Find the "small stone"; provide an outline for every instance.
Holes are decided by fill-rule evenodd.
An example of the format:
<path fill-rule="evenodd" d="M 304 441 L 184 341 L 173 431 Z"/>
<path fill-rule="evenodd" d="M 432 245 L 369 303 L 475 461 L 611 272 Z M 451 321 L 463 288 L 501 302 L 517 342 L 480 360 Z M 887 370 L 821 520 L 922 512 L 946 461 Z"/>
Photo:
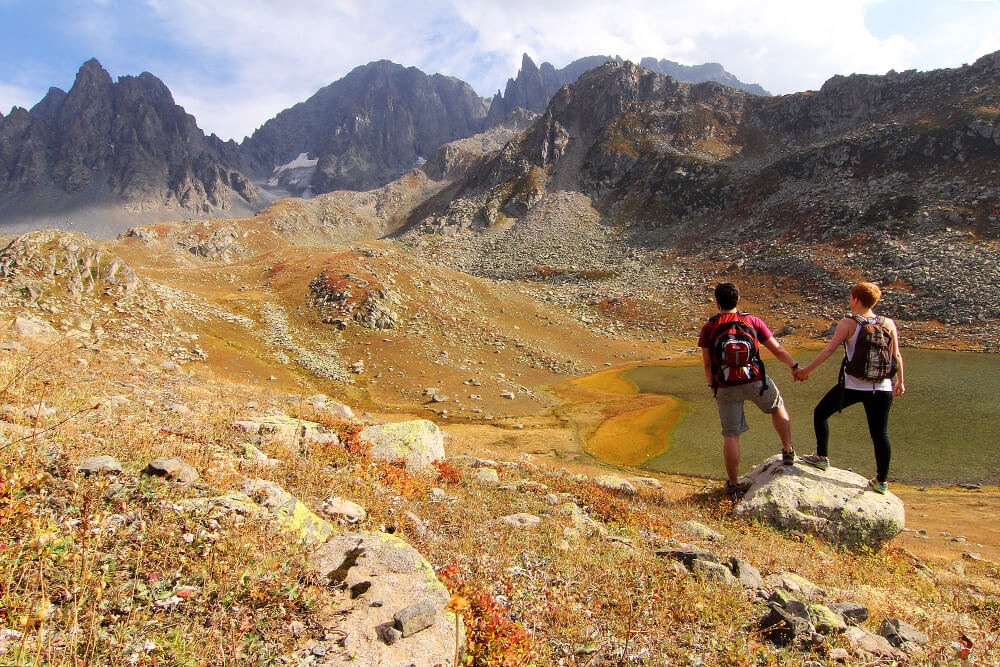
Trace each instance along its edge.
<path fill-rule="evenodd" d="M 108 474 L 118 474 L 123 472 L 121 465 L 117 460 L 110 456 L 102 455 L 87 458 L 77 464 L 77 470 L 82 474 L 86 476 L 94 475 L 103 473 Z"/>
<path fill-rule="evenodd" d="M 658 479 L 650 477 L 631 477 L 627 480 L 637 487 L 647 487 L 655 489 L 662 489 L 662 484 Z"/>
<path fill-rule="evenodd" d="M 393 619 L 395 628 L 400 632 L 402 637 L 406 638 L 434 624 L 436 615 L 436 608 L 430 602 L 422 601 L 405 607 L 394 614 Z"/>
<path fill-rule="evenodd" d="M 237 421 L 232 424 L 232 428 L 237 431 L 240 432 L 252 434 L 256 434 L 260 433 L 262 424 L 258 421 L 246 420 Z"/>
<path fill-rule="evenodd" d="M 610 475 L 600 475 L 594 478 L 594 482 L 600 487 L 605 489 L 628 494 L 633 494 L 637 493 L 636 488 L 630 482 L 620 476 Z"/>
<path fill-rule="evenodd" d="M 501 517 L 502 522 L 511 526 L 522 529 L 534 527 L 540 523 L 541 519 L 534 515 L 527 513 L 520 513 Z"/>
<path fill-rule="evenodd" d="M 305 625 L 300 621 L 296 620 L 291 622 L 289 626 L 289 631 L 294 637 L 298 637 L 302 635 L 305 631 Z"/>
<path fill-rule="evenodd" d="M 863 605 L 851 602 L 844 602 L 834 604 L 830 606 L 831 610 L 840 615 L 849 624 L 857 625 L 865 622 L 869 617 L 869 611 L 867 607 Z"/>
<path fill-rule="evenodd" d="M 850 653 L 846 649 L 837 647 L 830 650 L 829 655 L 829 659 L 839 662 L 847 662 L 850 657 Z"/>
<path fill-rule="evenodd" d="M 764 581 L 764 585 L 772 589 L 783 589 L 795 595 L 810 599 L 821 593 L 820 589 L 811 582 L 797 574 L 789 572 L 777 572 L 767 577 Z"/>
<path fill-rule="evenodd" d="M 500 398 L 505 398 L 511 400 L 513 400 L 515 397 L 514 393 L 509 391 L 505 391 L 500 394 Z"/>
<path fill-rule="evenodd" d="M 730 557 L 730 568 L 735 576 L 742 584 L 746 588 L 753 590 L 759 590 L 763 585 L 763 579 L 758 569 L 748 562 L 735 557 Z"/>
<path fill-rule="evenodd" d="M 352 522 L 362 521 L 366 518 L 366 512 L 364 508 L 356 503 L 339 497 L 333 497 L 326 500 L 321 509 L 328 515 L 336 517 L 343 517 Z"/>
<path fill-rule="evenodd" d="M 724 535 L 698 522 L 692 520 L 688 520 L 677 524 L 677 530 L 692 536 L 711 541 L 721 542 L 725 540 Z"/>
<path fill-rule="evenodd" d="M 700 573 L 706 580 L 720 583 L 733 584 L 738 583 L 729 568 L 721 564 L 695 558 L 692 562 L 691 570 L 695 573 Z"/>
<path fill-rule="evenodd" d="M 840 615 L 824 605 L 816 604 L 810 604 L 808 608 L 809 617 L 818 632 L 828 635 L 844 632 L 848 625 L 843 620 Z"/>
<path fill-rule="evenodd" d="M 25 353 L 29 350 L 25 346 L 15 341 L 6 341 L 1 343 L 0 344 L 0 350 L 11 351 L 21 353 Z"/>
<path fill-rule="evenodd" d="M 148 475 L 159 476 L 189 484 L 197 481 L 200 477 L 197 471 L 191 466 L 178 457 L 160 457 L 150 462 L 142 472 Z"/>
<path fill-rule="evenodd" d="M 677 545 L 679 546 L 661 550 L 655 552 L 658 557 L 663 557 L 681 561 L 690 569 L 694 560 L 699 559 L 711 562 L 718 562 L 718 557 L 714 554 L 706 550 L 686 544 Z"/>
<path fill-rule="evenodd" d="M 883 637 L 874 634 L 863 628 L 855 626 L 851 626 L 844 632 L 844 636 L 853 648 L 864 653 L 876 656 L 882 656 L 896 658 L 904 657 L 903 653 L 894 647 Z"/>
<path fill-rule="evenodd" d="M 498 472 L 492 468 L 479 468 L 476 473 L 476 480 L 481 483 L 499 484 L 499 479 Z"/>
<path fill-rule="evenodd" d="M 403 637 L 402 633 L 394 627 L 390 626 L 387 626 L 382 629 L 382 639 L 385 644 L 390 646 L 394 644 Z"/>
<path fill-rule="evenodd" d="M 909 648 L 913 645 L 920 646 L 926 645 L 929 641 L 929 637 L 924 633 L 905 622 L 894 618 L 886 618 L 883 623 L 880 633 L 885 638 L 894 646 L 912 652 Z"/>

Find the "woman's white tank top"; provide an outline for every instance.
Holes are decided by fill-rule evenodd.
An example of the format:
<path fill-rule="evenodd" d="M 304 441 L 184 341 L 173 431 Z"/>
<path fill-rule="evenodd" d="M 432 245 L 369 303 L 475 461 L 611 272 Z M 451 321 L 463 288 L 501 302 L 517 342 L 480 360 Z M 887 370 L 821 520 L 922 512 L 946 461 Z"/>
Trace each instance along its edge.
<path fill-rule="evenodd" d="M 845 373 L 845 388 L 848 389 L 868 391 L 892 391 L 893 387 L 891 379 L 886 379 L 876 383 L 862 380 Z M 862 326 L 858 324 L 853 334 L 845 341 L 848 361 L 852 359 L 854 354 L 857 339 Z M 876 318 L 868 318 L 869 322 L 874 323 Z"/>

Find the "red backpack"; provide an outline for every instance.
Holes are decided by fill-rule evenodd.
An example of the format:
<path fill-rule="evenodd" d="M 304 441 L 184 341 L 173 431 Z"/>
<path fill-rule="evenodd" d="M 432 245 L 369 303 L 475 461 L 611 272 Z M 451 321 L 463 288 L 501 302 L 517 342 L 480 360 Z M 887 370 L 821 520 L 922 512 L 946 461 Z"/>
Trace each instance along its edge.
<path fill-rule="evenodd" d="M 717 388 L 719 382 L 729 385 L 745 384 L 763 380 L 761 395 L 767 388 L 767 381 L 763 362 L 760 357 L 757 330 L 748 320 L 748 313 L 736 312 L 737 318 L 716 325 L 709 349 L 712 361 L 713 388 Z M 724 315 L 720 313 L 710 318 L 710 322 L 716 321 Z"/>

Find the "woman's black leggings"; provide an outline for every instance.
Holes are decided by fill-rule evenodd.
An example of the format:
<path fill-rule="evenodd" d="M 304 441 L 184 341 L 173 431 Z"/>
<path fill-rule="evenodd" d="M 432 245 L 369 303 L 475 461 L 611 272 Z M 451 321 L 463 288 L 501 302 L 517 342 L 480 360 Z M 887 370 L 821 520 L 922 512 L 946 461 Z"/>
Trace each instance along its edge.
<path fill-rule="evenodd" d="M 867 418 L 870 435 L 874 446 L 877 472 L 876 479 L 881 482 L 886 482 L 890 463 L 891 453 L 887 430 L 889 413 L 893 402 L 893 391 L 868 391 L 843 389 L 837 384 L 826 394 L 817 405 L 814 411 L 814 426 L 817 443 L 817 455 L 828 456 L 829 429 L 828 419 L 841 408 L 841 392 L 843 391 L 843 408 L 859 402 L 863 403 Z"/>

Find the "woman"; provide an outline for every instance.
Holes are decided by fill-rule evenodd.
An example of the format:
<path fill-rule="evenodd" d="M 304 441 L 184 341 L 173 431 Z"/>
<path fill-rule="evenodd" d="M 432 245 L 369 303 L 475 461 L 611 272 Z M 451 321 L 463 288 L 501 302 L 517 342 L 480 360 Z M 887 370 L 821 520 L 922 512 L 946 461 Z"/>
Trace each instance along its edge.
<path fill-rule="evenodd" d="M 883 494 L 888 490 L 887 478 L 891 455 L 887 430 L 888 418 L 894 395 L 899 396 L 905 392 L 903 361 L 900 354 L 897 327 L 892 319 L 877 316 L 872 309 L 881 297 L 881 290 L 874 283 L 858 283 L 851 290 L 850 305 L 851 315 L 840 321 L 829 344 L 811 363 L 795 372 L 796 379 L 806 380 L 810 372 L 822 364 L 843 343 L 845 347 L 845 366 L 842 370 L 840 382 L 824 396 L 814 410 L 814 425 L 817 442 L 816 454 L 801 457 L 802 461 L 823 470 L 829 468 L 828 448 L 829 434 L 828 418 L 845 407 L 861 402 L 864 407 L 875 452 L 877 476 L 868 482 L 873 491 Z M 885 379 L 870 380 L 844 372 L 848 367 L 856 370 L 857 364 L 846 365 L 854 358 L 859 336 L 866 323 L 887 332 L 891 338 L 889 350 L 894 368 L 876 375 L 888 375 Z"/>

